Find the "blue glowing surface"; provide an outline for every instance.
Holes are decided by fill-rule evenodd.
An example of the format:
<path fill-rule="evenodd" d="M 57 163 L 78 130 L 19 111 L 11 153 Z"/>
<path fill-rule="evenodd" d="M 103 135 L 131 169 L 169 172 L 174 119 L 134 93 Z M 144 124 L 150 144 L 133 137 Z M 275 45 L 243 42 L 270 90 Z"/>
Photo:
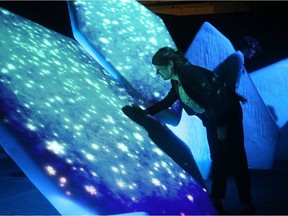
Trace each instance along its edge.
<path fill-rule="evenodd" d="M 288 120 L 288 103 L 283 103 L 283 101 L 288 101 L 288 93 L 287 89 L 288 75 L 288 58 L 281 61 L 260 69 L 251 73 L 250 74 L 252 80 L 264 101 L 270 108 L 276 122 L 279 127 L 283 127 Z"/>
<path fill-rule="evenodd" d="M 213 71 L 216 67 L 228 57 L 234 50 L 232 45 L 229 40 L 225 37 L 213 26 L 209 23 L 205 22 L 198 31 L 188 49 L 185 55 L 192 64 L 198 65 Z M 211 165 L 210 153 L 207 141 L 206 135 L 206 131 L 201 121 L 196 117 L 192 117 L 183 112 L 181 118 L 179 125 L 175 127 L 169 126 L 170 129 L 189 146 L 191 150 L 201 172 L 204 179 L 209 178 Z"/>
<path fill-rule="evenodd" d="M 248 102 L 242 105 L 243 113 L 244 138 L 245 146 L 249 167 L 257 169 L 268 169 L 272 168 L 273 162 L 275 158 L 275 152 L 279 138 L 280 132 L 278 127 L 275 121 L 271 115 L 267 107 L 259 93 L 245 68 L 239 82 L 238 92 L 246 98 Z"/>
<path fill-rule="evenodd" d="M 242 106 L 244 114 L 243 121 L 245 145 L 249 166 L 252 168 L 264 169 L 271 168 L 273 163 L 275 150 L 279 136 L 279 130 L 270 114 L 266 105 L 254 85 L 245 68 L 243 64 L 243 59 L 239 57 L 239 52 L 236 52 L 230 40 L 209 23 L 205 21 L 195 36 L 185 55 L 191 63 L 204 67 L 224 76 L 228 73 L 233 73 L 233 78 L 238 72 L 240 75 L 236 83 L 236 91 L 248 99 L 248 103 Z M 205 129 L 201 122 L 196 117 L 192 118 L 183 112 L 179 125 L 175 127 L 169 126 L 171 130 L 189 146 L 204 178 L 208 178 L 209 176 L 211 163 Z M 227 59 L 234 55 L 233 59 Z"/>
<path fill-rule="evenodd" d="M 275 160 L 288 160 L 288 145 L 287 141 L 288 127 L 288 103 L 285 102 L 288 101 L 288 91 L 287 87 L 288 79 L 288 58 L 281 61 L 260 69 L 251 73 L 250 74 L 252 80 L 268 108 L 270 112 L 276 123 L 280 129 L 280 137 L 277 146 L 275 156 Z"/>
<path fill-rule="evenodd" d="M 165 46 L 176 47 L 166 27 L 160 18 L 135 0 L 112 0 L 110 1 L 68 1 L 73 33 L 76 39 L 106 70 L 132 90 L 134 94 L 140 101 L 138 104 L 144 103 L 145 106 L 152 104 L 166 96 L 170 88 L 170 82 L 163 82 L 161 78 L 156 76 L 155 69 L 151 63 L 152 56 L 161 47 Z M 179 115 L 181 111 L 179 107 L 179 102 L 172 106 L 170 111 Z"/>
<path fill-rule="evenodd" d="M 208 22 L 204 22 L 198 31 L 189 47 L 186 52 L 185 55 L 189 60 L 192 64 L 198 65 L 208 69 L 212 71 L 222 62 L 230 55 L 235 51 L 234 47 L 228 38 L 224 36 L 221 32 Z"/>
<path fill-rule="evenodd" d="M 0 45 L 1 49 L 0 58 L 0 82 L 1 144 L 4 148 L 31 180 L 61 214 L 120 214 L 134 212 L 153 214 L 213 214 L 214 210 L 209 200 L 207 192 L 200 186 L 198 182 L 181 168 L 159 148 L 153 142 L 148 136 L 146 131 L 127 117 L 120 109 L 125 105 L 134 102 L 134 98 L 130 96 L 120 83 L 109 75 L 105 69 L 93 59 L 73 40 L 0 8 Z"/>

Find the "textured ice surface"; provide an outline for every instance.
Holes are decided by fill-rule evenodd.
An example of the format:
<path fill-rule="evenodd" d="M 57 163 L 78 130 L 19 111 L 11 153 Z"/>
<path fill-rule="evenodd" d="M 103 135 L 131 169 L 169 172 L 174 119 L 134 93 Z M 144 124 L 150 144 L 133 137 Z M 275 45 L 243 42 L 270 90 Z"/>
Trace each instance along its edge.
<path fill-rule="evenodd" d="M 287 138 L 288 130 L 288 58 L 278 62 L 266 67 L 250 73 L 250 76 L 254 84 L 277 124 L 280 129 L 280 136 L 277 148 L 276 149 L 275 160 L 288 160 L 288 136 Z"/>
<path fill-rule="evenodd" d="M 244 117 L 243 121 L 245 137 L 245 146 L 247 154 L 249 166 L 252 168 L 270 168 L 273 162 L 275 150 L 278 141 L 279 131 L 265 104 L 247 73 L 245 68 L 242 64 L 244 63 L 240 55 L 240 52 L 236 52 L 233 46 L 229 40 L 213 26 L 206 21 L 200 28 L 191 44 L 186 52 L 186 56 L 191 63 L 207 68 L 223 77 L 236 77 L 240 80 L 236 85 L 237 91 L 248 99 L 248 103 L 243 106 Z M 209 175 L 210 163 L 208 144 L 206 140 L 206 133 L 201 121 L 196 121 L 190 117 L 184 112 L 178 127 L 170 127 L 190 148 L 205 179 Z M 231 72 L 234 75 L 224 75 Z"/>
<path fill-rule="evenodd" d="M 244 67 L 242 76 L 241 76 L 239 85 L 238 92 L 246 98 L 248 102 L 242 105 L 243 113 L 243 120 L 244 132 L 245 144 L 249 167 L 253 168 L 264 169 L 268 169 L 272 167 L 275 156 L 275 152 L 277 145 L 279 137 L 280 132 L 278 127 L 275 121 L 269 111 L 267 106 L 264 102 L 261 96 L 255 86 L 250 76 Z"/>
<path fill-rule="evenodd" d="M 110 75 L 104 68 L 88 55 L 86 51 L 75 41 L 0 8 L 0 92 L 0 98 L 1 128 L 0 143 L 35 185 L 55 207 L 62 214 L 120 214 L 137 212 L 137 214 L 210 214 L 214 213 L 207 194 L 195 179 L 181 168 L 156 145 L 149 137 L 146 131 L 127 117 L 121 110 L 124 105 L 134 102 L 134 98 L 127 93 L 127 89 Z"/>
<path fill-rule="evenodd" d="M 159 48 L 166 46 L 175 47 L 174 43 L 162 20 L 156 15 L 135 0 L 110 0 L 108 1 L 68 1 L 72 25 L 73 33 L 76 39 L 82 46 L 86 48 L 93 58 L 100 62 L 106 70 L 119 80 L 125 85 L 130 88 L 137 98 L 147 106 L 156 102 L 163 98 L 168 92 L 170 88 L 170 82 L 165 82 L 159 77 L 157 77 L 155 69 L 151 63 L 152 57 Z M 179 103 L 175 103 L 171 108 L 174 114 L 179 116 L 181 111 L 179 107 Z M 138 102 L 139 106 L 142 103 Z"/>
<path fill-rule="evenodd" d="M 231 54 L 235 51 L 233 46 L 229 39 L 227 38 L 212 25 L 208 22 L 204 22 L 198 31 L 188 49 L 187 48 L 186 56 L 192 64 L 198 65 L 213 71 L 215 68 Z"/>

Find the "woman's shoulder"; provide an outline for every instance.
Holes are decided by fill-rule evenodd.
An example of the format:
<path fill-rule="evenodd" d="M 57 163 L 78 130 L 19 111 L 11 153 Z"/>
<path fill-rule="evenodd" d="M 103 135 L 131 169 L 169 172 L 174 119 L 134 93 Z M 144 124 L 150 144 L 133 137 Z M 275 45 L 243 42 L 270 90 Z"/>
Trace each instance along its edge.
<path fill-rule="evenodd" d="M 179 69 L 179 75 L 184 78 L 189 77 L 197 77 L 205 75 L 207 73 L 212 73 L 211 71 L 203 67 L 192 64 L 188 62 L 188 63 L 182 65 Z"/>

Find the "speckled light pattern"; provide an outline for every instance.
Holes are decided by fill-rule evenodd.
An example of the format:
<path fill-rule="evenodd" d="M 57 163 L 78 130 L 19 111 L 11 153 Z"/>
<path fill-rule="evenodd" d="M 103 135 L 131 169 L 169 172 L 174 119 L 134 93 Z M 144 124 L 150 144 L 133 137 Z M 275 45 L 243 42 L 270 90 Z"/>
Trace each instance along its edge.
<path fill-rule="evenodd" d="M 106 1 L 68 1 L 71 18 L 72 28 L 77 41 L 87 47 L 96 59 L 99 55 L 104 58 L 100 60 L 109 73 L 121 80 L 127 81 L 134 91 L 136 96 L 143 102 L 146 106 L 163 98 L 168 92 L 171 87 L 169 82 L 164 82 L 161 78 L 156 76 L 156 72 L 154 67 L 151 63 L 152 57 L 159 48 L 166 46 L 176 48 L 175 44 L 162 20 L 155 14 L 135 0 L 110 0 Z M 179 113 L 179 103 L 177 103 L 170 109 L 175 113 Z"/>
<path fill-rule="evenodd" d="M 213 211 L 206 192 L 199 184 L 154 144 L 148 136 L 146 131 L 130 120 L 121 110 L 124 105 L 132 103 L 134 99 L 129 95 L 119 82 L 114 79 L 73 40 L 13 14 L 0 8 L 0 59 L 0 84 L 1 122 L 19 139 L 19 144 L 51 181 L 52 185 L 62 191 L 63 197 L 67 197 L 85 207 L 94 209 L 98 214 L 115 214 L 142 211 L 152 214 L 209 214 Z M 29 175 L 34 170 L 28 169 L 24 171 Z"/>

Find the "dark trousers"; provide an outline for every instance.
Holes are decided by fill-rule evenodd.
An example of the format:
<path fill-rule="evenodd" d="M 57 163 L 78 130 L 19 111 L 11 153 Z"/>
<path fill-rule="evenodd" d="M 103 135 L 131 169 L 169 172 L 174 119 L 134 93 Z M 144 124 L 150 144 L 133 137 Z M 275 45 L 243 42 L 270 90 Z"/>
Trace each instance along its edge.
<path fill-rule="evenodd" d="M 244 146 L 244 137 L 242 119 L 243 116 L 241 107 L 239 103 L 239 106 L 236 106 L 234 110 L 225 117 L 225 123 L 227 130 L 227 138 L 223 141 L 219 140 L 217 134 L 217 126 L 213 122 L 206 119 L 202 119 L 207 132 L 207 138 L 209 145 L 212 163 L 212 173 L 211 198 L 221 199 L 225 197 L 228 177 L 230 176 L 234 177 L 236 184 L 240 200 L 242 203 L 251 202 L 251 191 L 249 171 L 248 166 L 246 154 Z"/>

